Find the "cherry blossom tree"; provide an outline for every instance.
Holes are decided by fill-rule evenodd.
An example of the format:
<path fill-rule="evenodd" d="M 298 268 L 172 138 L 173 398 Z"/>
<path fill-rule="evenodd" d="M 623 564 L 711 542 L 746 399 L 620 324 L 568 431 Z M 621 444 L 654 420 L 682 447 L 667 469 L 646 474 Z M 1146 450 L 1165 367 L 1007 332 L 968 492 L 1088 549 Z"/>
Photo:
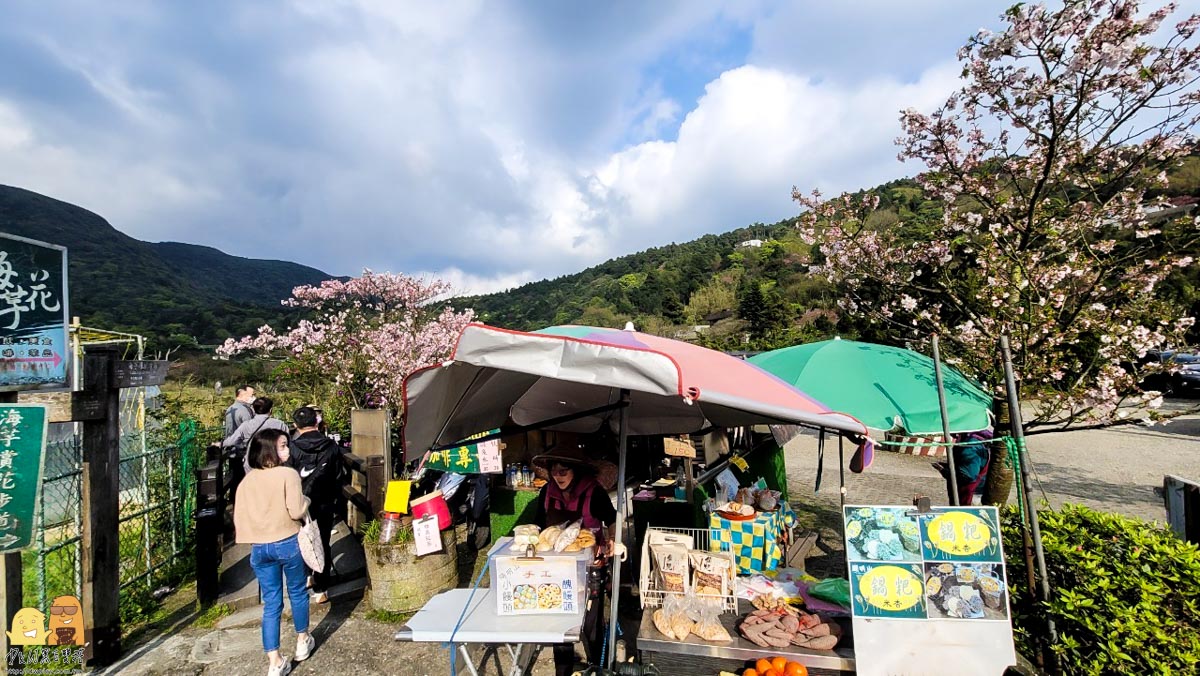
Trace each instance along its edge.
<path fill-rule="evenodd" d="M 282 305 L 305 310 L 309 316 L 283 334 L 266 324 L 255 335 L 226 341 L 217 351 L 222 356 L 250 353 L 265 356 L 281 356 L 285 359 L 278 371 L 291 387 L 307 395 L 331 403 L 339 420 L 343 420 L 353 407 L 378 408 L 401 404 L 403 378 L 413 370 L 445 359 L 450 353 L 461 330 L 474 318 L 474 312 L 435 307 L 432 303 L 450 292 L 450 284 L 439 280 L 424 280 L 402 275 L 364 270 L 362 276 L 345 281 L 329 280 L 317 286 L 298 286 Z"/>
<path fill-rule="evenodd" d="M 1002 382 L 995 347 L 1002 332 L 1011 334 L 1024 398 L 1037 404 L 1031 424 L 1054 425 L 1078 421 L 1109 422 L 1127 416 L 1130 408 L 1155 408 L 1162 401 L 1157 392 L 1139 392 L 1138 362 L 1148 350 L 1179 341 L 1194 320 L 1155 296 L 1156 287 L 1172 272 L 1191 265 L 1200 240 L 1195 214 L 1172 207 L 1161 194 L 1168 185 L 1167 171 L 1195 149 L 1200 51 L 1194 41 L 1200 15 L 1168 25 L 1174 4 L 1143 14 L 1137 2 L 1121 0 L 1067 0 L 1059 10 L 1019 3 L 1006 12 L 1003 32 L 979 31 L 959 52 L 964 85 L 931 115 L 908 109 L 901 114 L 900 158 L 924 164 L 918 183 L 941 206 L 941 220 L 933 225 L 874 227 L 866 220 L 878 207 L 877 196 L 847 194 L 832 200 L 792 190 L 802 208 L 801 231 L 815 249 L 813 270 L 842 285 L 845 308 L 875 321 L 897 340 L 921 340 L 936 332 L 963 368 L 990 384 Z"/>

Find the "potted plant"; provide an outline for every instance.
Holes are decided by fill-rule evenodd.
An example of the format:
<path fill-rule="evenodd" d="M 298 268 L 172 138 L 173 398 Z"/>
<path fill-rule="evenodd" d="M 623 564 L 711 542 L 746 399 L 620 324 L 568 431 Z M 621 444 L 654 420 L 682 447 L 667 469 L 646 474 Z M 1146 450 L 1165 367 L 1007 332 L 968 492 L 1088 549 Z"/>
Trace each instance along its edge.
<path fill-rule="evenodd" d="M 412 612 L 419 609 L 436 594 L 455 587 L 458 582 L 457 537 L 454 528 L 441 531 L 442 551 L 422 556 L 416 554 L 410 517 L 402 517 L 394 537 L 389 543 L 380 543 L 382 521 L 377 519 L 367 524 L 362 531 L 368 578 L 367 601 L 373 609 L 394 612 Z"/>

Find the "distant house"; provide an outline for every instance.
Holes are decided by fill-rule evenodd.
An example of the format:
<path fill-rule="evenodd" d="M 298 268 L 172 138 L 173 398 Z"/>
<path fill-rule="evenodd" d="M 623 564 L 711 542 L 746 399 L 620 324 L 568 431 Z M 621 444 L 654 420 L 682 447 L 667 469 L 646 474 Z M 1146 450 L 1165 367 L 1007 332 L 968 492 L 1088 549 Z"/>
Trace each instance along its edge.
<path fill-rule="evenodd" d="M 736 248 L 759 248 L 764 245 L 764 241 L 759 239 L 751 239 L 739 243 Z"/>
<path fill-rule="evenodd" d="M 710 325 L 722 320 L 735 316 L 734 310 L 730 309 L 725 309 L 709 314 L 704 317 L 704 321 Z"/>

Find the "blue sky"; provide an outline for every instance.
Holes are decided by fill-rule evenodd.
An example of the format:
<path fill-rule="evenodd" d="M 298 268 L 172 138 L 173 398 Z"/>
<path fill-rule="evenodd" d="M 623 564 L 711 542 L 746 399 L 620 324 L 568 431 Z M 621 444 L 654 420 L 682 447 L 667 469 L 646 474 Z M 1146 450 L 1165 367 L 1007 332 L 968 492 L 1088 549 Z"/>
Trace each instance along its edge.
<path fill-rule="evenodd" d="M 1007 1 L 718 2 L 396 2 L 381 0 L 168 3 L 19 0 L 7 3 L 0 39 L 0 159 L 0 181 L 91 208 L 132 237 L 212 245 L 234 255 L 292 260 L 338 274 L 356 274 L 364 268 L 444 276 L 464 291 L 496 290 L 572 272 L 623 253 L 794 215 L 791 186 L 835 192 L 874 185 L 921 169 L 895 160 L 900 108 L 932 109 L 956 84 L 955 51 L 979 27 L 996 28 Z"/>

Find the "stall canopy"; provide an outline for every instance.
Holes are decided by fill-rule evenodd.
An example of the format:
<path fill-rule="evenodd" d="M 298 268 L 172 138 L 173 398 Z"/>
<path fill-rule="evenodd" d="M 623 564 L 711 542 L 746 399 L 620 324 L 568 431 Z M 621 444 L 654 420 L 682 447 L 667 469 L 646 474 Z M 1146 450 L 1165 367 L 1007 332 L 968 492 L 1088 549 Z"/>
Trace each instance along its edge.
<path fill-rule="evenodd" d="M 781 380 L 744 361 L 707 348 L 633 331 L 577 326 L 557 326 L 530 333 L 474 324 L 465 328 L 449 361 L 417 371 L 406 378 L 403 438 L 409 457 L 433 447 L 453 443 L 477 432 L 502 426 L 510 418 L 519 425 L 531 425 L 616 404 L 623 389 L 630 392 L 626 432 L 635 435 L 692 433 L 712 426 L 727 427 L 757 424 L 798 424 L 863 435 L 867 428 L 851 416 L 837 412 Z M 617 418 L 612 408 L 547 427 L 562 431 L 592 432 L 607 424 L 615 426 Z"/>
<path fill-rule="evenodd" d="M 836 339 L 775 350 L 751 357 L 750 362 L 802 390 L 832 408 L 846 412 L 863 421 L 869 428 L 887 431 L 901 426 L 910 435 L 941 435 L 943 431 L 932 358 L 914 351 L 883 345 Z M 970 432 L 989 428 L 992 397 L 956 369 L 945 367 L 943 371 L 949 427 L 952 433 Z"/>

